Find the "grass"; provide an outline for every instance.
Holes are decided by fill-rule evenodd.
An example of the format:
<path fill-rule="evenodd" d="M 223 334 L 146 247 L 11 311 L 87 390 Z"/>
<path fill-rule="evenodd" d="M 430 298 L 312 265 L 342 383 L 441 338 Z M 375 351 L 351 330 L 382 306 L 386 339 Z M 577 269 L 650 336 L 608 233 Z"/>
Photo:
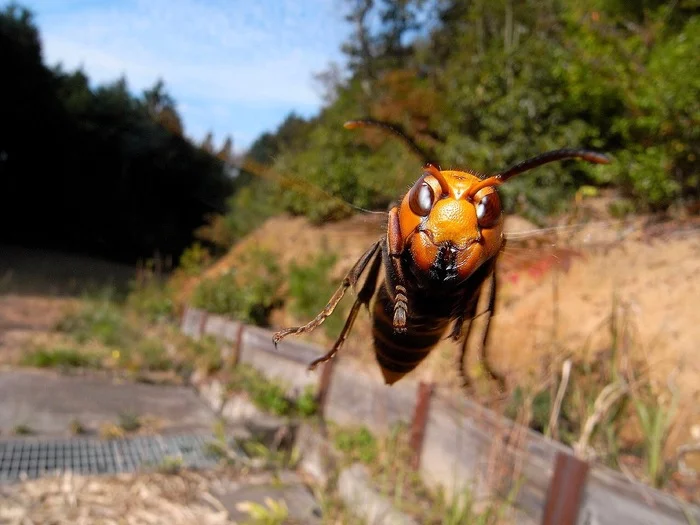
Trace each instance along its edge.
<path fill-rule="evenodd" d="M 331 273 L 337 261 L 337 255 L 330 252 L 324 251 L 306 265 L 290 264 L 288 277 L 289 291 L 289 296 L 291 300 L 290 310 L 297 317 L 302 320 L 313 318 L 322 310 L 340 283 L 331 279 Z M 334 338 L 341 330 L 345 322 L 344 307 L 340 304 L 333 315 L 325 320 L 323 325 L 327 335 Z"/>
<path fill-rule="evenodd" d="M 131 289 L 126 302 L 127 306 L 137 312 L 143 315 L 151 322 L 157 322 L 169 319 L 174 315 L 175 309 L 175 304 L 173 298 L 173 291 L 168 285 L 161 280 L 155 277 L 150 277 L 143 280 L 137 280 L 131 283 Z"/>
<path fill-rule="evenodd" d="M 32 427 L 27 424 L 17 424 L 12 430 L 12 434 L 18 436 L 27 436 L 34 435 L 35 431 Z"/>
<path fill-rule="evenodd" d="M 81 345 L 91 341 L 96 341 L 106 346 L 115 347 L 127 347 L 140 337 L 138 332 L 127 320 L 124 310 L 111 301 L 104 299 L 99 301 L 88 300 L 82 308 L 69 314 L 62 319 L 56 327 L 58 331 L 69 335 Z"/>
<path fill-rule="evenodd" d="M 613 294 L 610 314 L 591 334 L 590 339 L 599 339 L 601 332 L 607 331 L 607 345 L 593 354 L 586 348 L 571 360 L 570 376 L 565 390 L 560 387 L 561 405 L 556 414 L 554 395 L 563 380 L 558 373 L 543 381 L 537 390 L 531 391 L 519 386 L 512 393 L 504 414 L 512 419 L 528 404 L 530 411 L 530 427 L 572 446 L 580 457 L 619 469 L 658 488 L 663 488 L 676 467 L 675 462 L 666 460 L 664 455 L 678 409 L 678 393 L 671 384 L 650 385 L 648 377 L 649 365 L 633 356 L 645 354 L 635 339 L 636 332 L 628 307 Z"/>
<path fill-rule="evenodd" d="M 677 407 L 678 399 L 674 392 L 669 401 L 663 402 L 660 397 L 655 396 L 648 390 L 643 393 L 636 392 L 631 395 L 643 436 L 645 473 L 650 483 L 655 487 L 662 487 L 669 473 L 668 468 L 664 461 L 663 454 L 665 446 Z"/>
<path fill-rule="evenodd" d="M 96 368 L 100 366 L 100 359 L 98 356 L 85 353 L 73 348 L 56 348 L 54 349 L 40 348 L 32 352 L 25 354 L 21 361 L 22 366 L 27 366 L 41 368 Z"/>
<path fill-rule="evenodd" d="M 156 471 L 162 474 L 171 475 L 175 475 L 179 474 L 183 467 L 184 463 L 182 457 L 178 456 L 165 456 L 162 460 L 156 467 Z"/>
<path fill-rule="evenodd" d="M 231 378 L 227 386 L 228 392 L 245 392 L 249 394 L 252 402 L 262 410 L 280 416 L 296 416 L 309 417 L 314 415 L 317 411 L 317 405 L 313 387 L 307 387 L 297 399 L 293 399 L 287 396 L 285 388 L 277 382 L 268 379 L 261 373 L 249 365 L 240 364 L 231 372 Z"/>
<path fill-rule="evenodd" d="M 142 422 L 140 416 L 134 412 L 127 411 L 121 412 L 118 416 L 118 426 L 125 432 L 129 433 L 138 431 L 142 426 Z"/>
<path fill-rule="evenodd" d="M 76 436 L 83 435 L 87 433 L 87 429 L 86 428 L 81 421 L 74 417 L 69 424 L 69 431 L 71 435 Z"/>
<path fill-rule="evenodd" d="M 268 326 L 270 313 L 283 302 L 280 292 L 284 277 L 275 257 L 269 252 L 261 249 L 253 249 L 245 254 L 236 268 L 232 268 L 226 273 L 213 279 L 202 280 L 194 291 L 191 301 L 192 306 L 214 313 L 231 316 L 243 322 L 260 326 Z"/>
<path fill-rule="evenodd" d="M 288 508 L 284 500 L 277 500 L 267 497 L 264 501 L 264 505 L 262 504 L 250 501 L 241 502 L 236 505 L 237 510 L 249 515 L 250 519 L 244 522 L 244 525 L 282 525 L 287 523 L 289 512 Z"/>
<path fill-rule="evenodd" d="M 208 374 L 219 371 L 223 366 L 219 344 L 213 336 L 206 336 L 197 341 L 193 340 L 181 341 L 180 348 L 185 352 L 185 359 L 194 364 L 196 368 L 202 370 Z"/>
<path fill-rule="evenodd" d="M 439 525 L 460 525 L 464 524 L 477 525 L 496 525 L 502 523 L 513 502 L 513 498 L 509 497 L 504 500 L 485 503 L 478 499 L 471 488 L 467 488 L 460 492 L 457 492 L 448 497 L 441 493 L 437 500 L 438 509 L 435 514 L 443 515 Z"/>
<path fill-rule="evenodd" d="M 190 374 L 194 367 L 199 367 L 210 373 L 221 368 L 222 364 L 218 343 L 212 338 L 205 338 L 200 341 L 193 341 L 180 334 L 177 328 L 164 323 L 154 323 L 148 315 L 130 305 L 129 300 L 122 304 L 104 297 L 85 299 L 81 306 L 65 315 L 56 326 L 58 343 L 56 348 L 39 348 L 26 352 L 21 361 L 22 365 L 45 368 L 98 368 L 125 372 L 138 380 L 150 381 L 154 373 L 160 373 L 157 378 L 160 382 L 170 380 L 178 383 Z M 172 371 L 172 377 L 162 373 Z"/>
<path fill-rule="evenodd" d="M 410 468 L 411 450 L 408 444 L 408 428 L 400 424 L 394 426 L 386 436 L 377 438 L 365 427 L 343 428 L 332 425 L 328 428 L 334 445 L 343 455 L 343 464 L 347 465 L 359 461 L 367 466 L 376 487 L 384 497 L 388 499 L 395 508 L 415 518 L 418 522 L 428 525 L 455 525 L 466 523 L 481 525 L 493 525 L 504 523 L 504 517 L 511 507 L 519 486 L 515 487 L 505 499 L 494 499 L 486 502 L 478 500 L 472 491 L 466 489 L 447 498 L 443 490 L 431 491 L 423 484 L 418 473 Z"/>
<path fill-rule="evenodd" d="M 343 453 L 348 462 L 360 461 L 366 464 L 372 464 L 377 458 L 379 454 L 379 445 L 377 440 L 371 432 L 365 427 L 360 427 L 356 428 L 340 428 L 335 430 L 332 434 L 335 447 Z"/>

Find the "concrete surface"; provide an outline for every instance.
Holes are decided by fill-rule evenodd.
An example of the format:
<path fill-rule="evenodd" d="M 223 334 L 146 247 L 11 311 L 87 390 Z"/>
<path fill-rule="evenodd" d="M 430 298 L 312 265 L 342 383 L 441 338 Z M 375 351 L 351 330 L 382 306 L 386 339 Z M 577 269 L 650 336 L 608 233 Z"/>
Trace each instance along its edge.
<path fill-rule="evenodd" d="M 251 517 L 238 508 L 239 503 L 252 502 L 265 506 L 268 498 L 276 502 L 284 501 L 288 510 L 288 519 L 285 523 L 294 523 L 306 525 L 320 525 L 322 521 L 322 512 L 309 489 L 299 481 L 298 477 L 293 472 L 281 472 L 277 479 L 270 479 L 262 481 L 250 480 L 237 486 L 230 486 L 213 494 L 226 508 L 232 520 L 243 523 Z"/>
<path fill-rule="evenodd" d="M 77 420 L 89 431 L 96 432 L 103 423 L 117 423 L 121 414 L 131 414 L 147 418 L 159 432 L 183 432 L 212 431 L 216 416 L 197 395 L 194 389 L 188 387 L 155 385 L 116 381 L 105 375 L 63 375 L 55 372 L 28 369 L 0 370 L 0 436 L 6 437 L 19 425 L 25 425 L 38 435 L 69 435 L 70 422 Z"/>
<path fill-rule="evenodd" d="M 341 472 L 338 478 L 338 493 L 348 508 L 368 525 L 419 525 L 416 521 L 395 509 L 387 498 L 381 495 L 373 488 L 369 475 L 365 466 L 359 463 L 355 463 Z"/>

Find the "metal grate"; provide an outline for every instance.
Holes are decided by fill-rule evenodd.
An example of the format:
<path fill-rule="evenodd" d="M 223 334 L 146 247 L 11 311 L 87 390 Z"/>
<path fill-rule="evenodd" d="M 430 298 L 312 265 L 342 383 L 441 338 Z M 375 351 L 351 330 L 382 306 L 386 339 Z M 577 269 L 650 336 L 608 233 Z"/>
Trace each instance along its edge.
<path fill-rule="evenodd" d="M 215 467 L 219 461 L 217 457 L 207 453 L 207 444 L 213 439 L 208 435 L 170 435 L 168 436 L 147 436 L 110 440 L 103 440 L 84 438 L 57 440 L 36 440 L 32 439 L 0 440 L 0 482 L 14 481 L 23 477 L 34 478 L 47 474 L 70 471 L 81 474 L 111 474 L 135 471 L 140 468 L 155 468 L 168 458 L 180 458 L 183 467 L 198 468 Z"/>

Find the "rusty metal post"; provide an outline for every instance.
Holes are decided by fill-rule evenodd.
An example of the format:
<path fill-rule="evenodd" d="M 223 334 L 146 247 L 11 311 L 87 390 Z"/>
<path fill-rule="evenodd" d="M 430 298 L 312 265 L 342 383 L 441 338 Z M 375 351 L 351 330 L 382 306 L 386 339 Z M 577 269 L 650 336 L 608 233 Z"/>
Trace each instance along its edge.
<path fill-rule="evenodd" d="M 187 317 L 188 310 L 188 306 L 185 304 L 181 313 L 180 318 L 180 329 L 183 330 L 185 326 L 185 321 Z"/>
<path fill-rule="evenodd" d="M 588 463 L 566 453 L 560 452 L 556 456 L 554 473 L 548 491 L 543 518 L 542 525 L 575 525 L 576 523 L 589 469 Z"/>
<path fill-rule="evenodd" d="M 317 397 L 318 412 L 321 419 L 325 419 L 325 411 L 333 373 L 334 363 L 338 359 L 334 358 L 327 361 L 323 364 L 323 368 L 320 375 Z"/>
<path fill-rule="evenodd" d="M 238 327 L 234 343 L 233 343 L 231 351 L 232 352 L 229 360 L 229 364 L 231 368 L 235 368 L 238 364 L 240 357 L 242 347 L 243 337 L 245 326 L 243 322 L 238 321 Z"/>
<path fill-rule="evenodd" d="M 434 383 L 426 383 L 421 381 L 418 386 L 417 399 L 410 432 L 410 439 L 409 444 L 412 452 L 411 463 L 412 470 L 418 470 L 420 465 L 420 461 L 426 425 L 429 411 L 430 401 L 434 388 Z"/>
<path fill-rule="evenodd" d="M 202 312 L 202 316 L 200 322 L 198 333 L 198 337 L 201 339 L 204 335 L 204 332 L 206 323 L 208 316 L 208 312 L 203 310 L 199 310 Z"/>

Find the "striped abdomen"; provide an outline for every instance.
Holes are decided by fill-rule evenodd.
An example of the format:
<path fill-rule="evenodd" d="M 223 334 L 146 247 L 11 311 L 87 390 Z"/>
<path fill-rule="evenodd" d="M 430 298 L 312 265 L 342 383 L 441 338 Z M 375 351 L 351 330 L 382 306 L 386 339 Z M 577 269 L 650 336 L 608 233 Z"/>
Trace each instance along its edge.
<path fill-rule="evenodd" d="M 379 287 L 373 309 L 373 335 L 376 359 L 381 368 L 386 384 L 392 384 L 414 369 L 425 358 L 444 335 L 451 320 L 449 315 L 441 316 L 430 315 L 435 312 L 424 311 L 420 312 L 415 308 L 410 309 L 405 333 L 395 333 L 393 325 L 393 313 L 394 305 L 386 289 L 386 285 L 382 283 Z M 415 301 L 410 304 L 418 306 Z"/>

